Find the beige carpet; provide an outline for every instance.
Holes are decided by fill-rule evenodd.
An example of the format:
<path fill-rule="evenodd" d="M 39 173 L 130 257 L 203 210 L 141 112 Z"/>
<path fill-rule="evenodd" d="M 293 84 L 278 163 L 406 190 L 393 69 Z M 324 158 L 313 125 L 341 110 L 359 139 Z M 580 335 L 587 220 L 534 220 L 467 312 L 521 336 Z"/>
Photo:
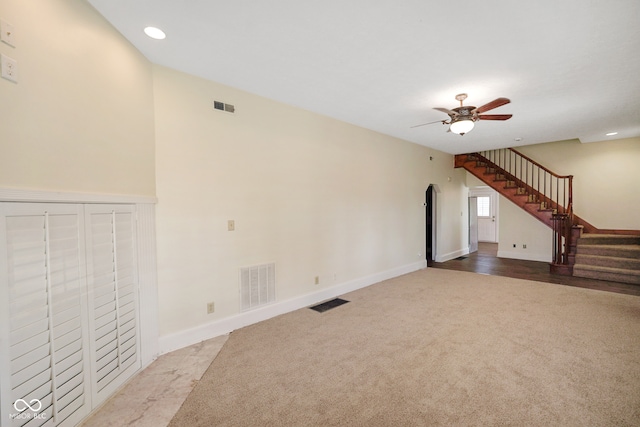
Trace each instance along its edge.
<path fill-rule="evenodd" d="M 587 426 L 640 425 L 640 297 L 501 277 L 437 269 L 426 269 L 341 296 L 351 302 L 321 314 L 305 308 L 234 332 L 174 418 L 169 426 L 413 426 L 440 425 Z"/>

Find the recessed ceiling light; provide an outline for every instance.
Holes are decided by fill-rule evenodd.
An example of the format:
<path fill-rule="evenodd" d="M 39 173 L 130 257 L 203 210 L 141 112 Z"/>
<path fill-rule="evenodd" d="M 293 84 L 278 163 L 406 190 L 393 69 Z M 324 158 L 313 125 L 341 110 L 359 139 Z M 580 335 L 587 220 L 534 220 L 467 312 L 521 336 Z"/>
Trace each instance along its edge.
<path fill-rule="evenodd" d="M 609 132 L 611 133 L 607 133 L 606 136 L 613 136 L 618 134 L 618 132 Z"/>
<path fill-rule="evenodd" d="M 161 40 L 166 38 L 166 34 L 161 30 L 159 28 L 153 27 L 145 27 L 144 30 L 145 34 L 150 37 L 154 39 Z"/>

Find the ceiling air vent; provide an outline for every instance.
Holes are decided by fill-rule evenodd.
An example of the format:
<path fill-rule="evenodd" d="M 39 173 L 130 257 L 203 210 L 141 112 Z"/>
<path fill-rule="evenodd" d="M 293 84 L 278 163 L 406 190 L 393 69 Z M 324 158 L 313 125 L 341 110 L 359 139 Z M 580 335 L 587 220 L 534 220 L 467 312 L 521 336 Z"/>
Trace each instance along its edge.
<path fill-rule="evenodd" d="M 234 113 L 235 109 L 234 105 L 228 104 L 218 101 L 214 101 L 214 109 Z"/>

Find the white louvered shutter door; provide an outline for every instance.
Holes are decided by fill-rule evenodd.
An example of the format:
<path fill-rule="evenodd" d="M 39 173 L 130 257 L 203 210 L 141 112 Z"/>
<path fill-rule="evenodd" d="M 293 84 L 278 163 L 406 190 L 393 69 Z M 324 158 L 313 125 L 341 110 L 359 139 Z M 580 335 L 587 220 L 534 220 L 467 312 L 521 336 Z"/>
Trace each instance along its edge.
<path fill-rule="evenodd" d="M 136 371 L 140 368 L 138 322 L 138 284 L 136 264 L 135 218 L 135 207 L 128 205 L 87 205 L 85 218 L 87 234 L 87 277 L 89 293 L 89 321 L 92 350 L 91 356 L 94 405 L 99 404 L 121 385 Z"/>
<path fill-rule="evenodd" d="M 68 204 L 36 204 L 0 203 L 0 314 L 1 318 L 0 343 L 0 366 L 2 374 L 0 378 L 1 426 L 71 426 L 77 424 L 90 411 L 88 331 L 86 324 L 86 288 L 84 264 L 83 218 L 81 206 Z M 24 405 L 13 405 L 19 398 L 40 408 L 36 411 L 22 410 Z"/>

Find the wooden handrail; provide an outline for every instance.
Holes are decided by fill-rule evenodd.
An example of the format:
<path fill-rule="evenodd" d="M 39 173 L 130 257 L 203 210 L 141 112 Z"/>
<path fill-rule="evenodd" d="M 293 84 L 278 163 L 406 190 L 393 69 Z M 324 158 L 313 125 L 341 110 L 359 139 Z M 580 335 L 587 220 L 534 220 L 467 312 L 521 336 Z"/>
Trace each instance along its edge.
<path fill-rule="evenodd" d="M 574 176 L 570 175 L 564 176 L 559 175 L 540 164 L 534 160 L 523 154 L 512 148 L 507 148 L 511 151 L 522 157 L 526 160 L 532 163 L 541 169 L 542 169 L 557 178 L 571 178 Z"/>
<path fill-rule="evenodd" d="M 573 203 L 572 183 L 573 179 L 572 175 L 563 176 L 556 173 L 534 160 L 512 148 L 483 151 L 474 154 L 493 164 L 514 180 L 534 191 L 541 196 L 540 200 L 545 206 L 554 209 L 559 213 L 567 213 L 569 205 Z"/>

